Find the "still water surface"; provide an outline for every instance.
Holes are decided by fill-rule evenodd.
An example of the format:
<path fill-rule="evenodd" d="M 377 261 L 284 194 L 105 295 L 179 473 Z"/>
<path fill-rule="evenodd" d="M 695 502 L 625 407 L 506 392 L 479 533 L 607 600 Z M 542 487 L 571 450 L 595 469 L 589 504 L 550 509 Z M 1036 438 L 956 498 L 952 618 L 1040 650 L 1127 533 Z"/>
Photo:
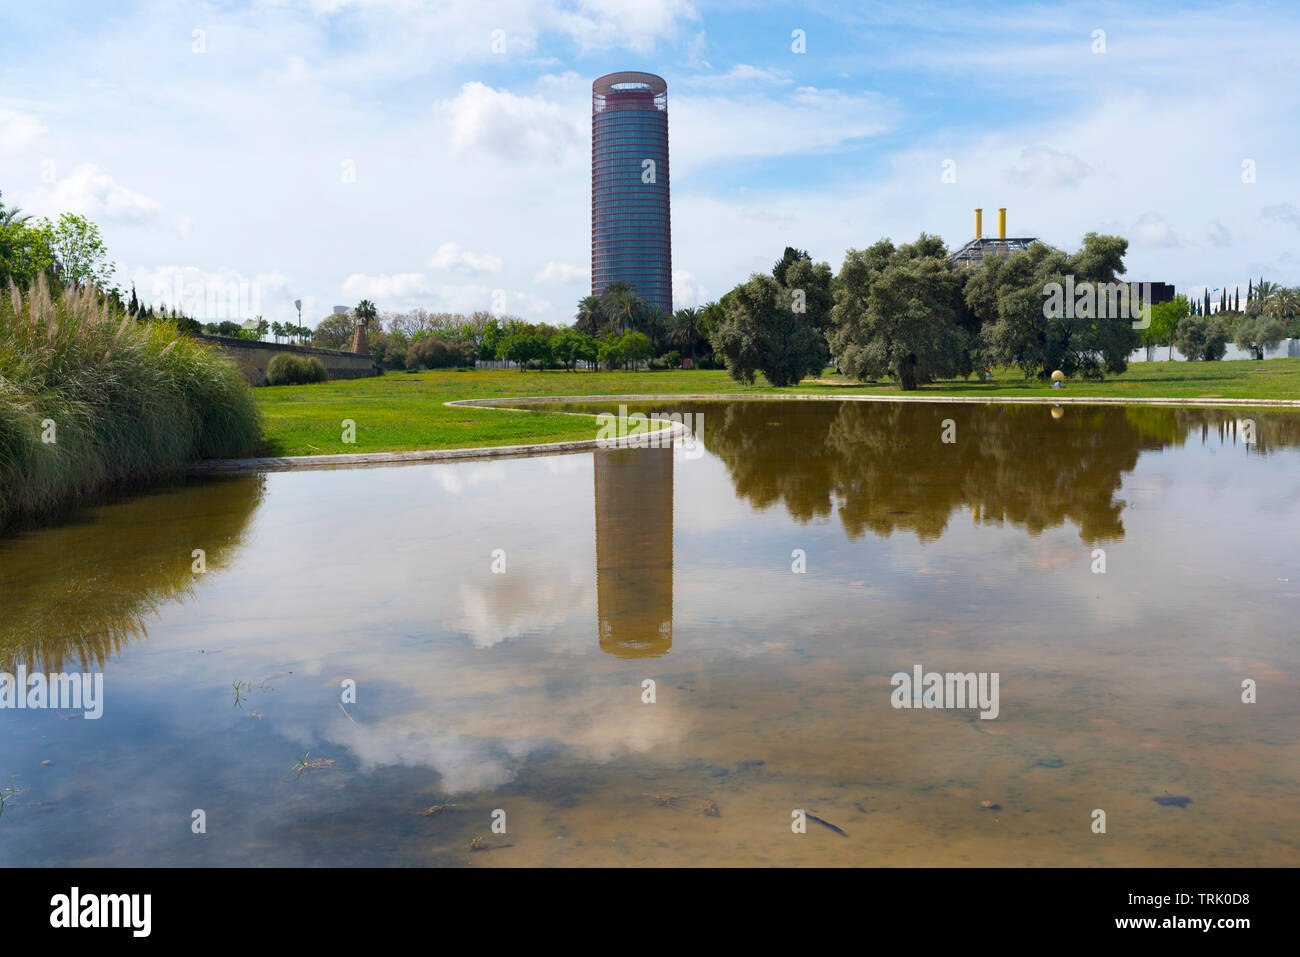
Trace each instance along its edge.
<path fill-rule="evenodd" d="M 103 718 L 64 711 L 0 710 L 0 787 L 13 788 L 0 815 L 0 865 L 965 865 L 1294 865 L 1300 862 L 1300 642 L 1300 416 L 1144 408 L 861 404 L 817 401 L 643 407 L 703 413 L 703 452 L 657 449 L 406 467 L 287 473 L 205 480 L 87 510 L 71 521 L 0 540 L 0 670 L 104 671 Z M 936 672 L 998 672 L 1001 711 L 893 709 L 890 676 L 917 666 Z M 836 825 L 793 834 L 794 808 Z M 1244 444 L 1237 418 L 1254 418 L 1257 442 Z M 1242 704 L 1242 680 L 1257 682 L 1258 704 Z M 207 573 L 192 574 L 193 549 L 205 549 Z M 345 680 L 356 681 L 356 702 L 340 707 Z M 206 812 L 206 834 L 191 833 L 193 810 Z M 507 833 L 492 834 L 493 810 L 505 811 Z M 1094 809 L 1106 811 L 1106 834 L 1093 834 Z M 955 424 L 956 442 L 941 442 L 945 418 Z"/>

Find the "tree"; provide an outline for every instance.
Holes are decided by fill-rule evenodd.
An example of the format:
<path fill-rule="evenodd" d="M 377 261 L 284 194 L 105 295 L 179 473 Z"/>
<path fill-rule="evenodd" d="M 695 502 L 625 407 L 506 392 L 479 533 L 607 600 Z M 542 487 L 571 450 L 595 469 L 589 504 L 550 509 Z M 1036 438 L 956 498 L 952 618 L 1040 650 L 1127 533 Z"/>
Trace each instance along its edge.
<path fill-rule="evenodd" d="M 1245 318 L 1235 328 L 1235 344 L 1244 350 L 1251 352 L 1255 360 L 1264 360 L 1266 352 L 1274 350 L 1286 336 L 1285 326 L 1275 318 Z"/>
<path fill-rule="evenodd" d="M 677 310 L 668 321 L 665 337 L 666 344 L 678 352 L 687 354 L 691 358 L 693 365 L 699 349 L 705 344 L 705 338 L 700 328 L 701 312 L 698 308 L 686 307 Z"/>
<path fill-rule="evenodd" d="M 502 330 L 497 318 L 491 318 L 484 327 L 480 341 L 478 353 L 478 358 L 485 361 L 496 359 L 502 336 Z"/>
<path fill-rule="evenodd" d="M 607 369 L 612 370 L 619 366 L 624 360 L 623 343 L 621 338 L 613 338 L 600 342 L 598 346 L 598 361 L 605 365 Z"/>
<path fill-rule="evenodd" d="M 2 199 L 2 191 L 0 191 L 0 227 L 24 224 L 30 220 L 30 216 L 23 213 L 18 207 L 6 206 Z"/>
<path fill-rule="evenodd" d="M 601 312 L 609 321 L 611 328 L 620 335 L 636 327 L 636 320 L 644 308 L 644 302 L 629 283 L 622 281 L 609 283 L 599 298 Z"/>
<path fill-rule="evenodd" d="M 653 352 L 658 353 L 664 350 L 666 337 L 671 317 L 666 314 L 657 306 L 643 301 L 641 306 L 633 320 L 633 329 L 646 334 L 651 343 Z"/>
<path fill-rule="evenodd" d="M 1177 328 L 1176 343 L 1179 349 L 1188 360 L 1197 361 L 1220 361 L 1226 353 L 1227 331 L 1223 323 L 1217 318 L 1198 317 L 1188 317 L 1181 320 Z"/>
<path fill-rule="evenodd" d="M 544 365 L 550 358 L 550 350 L 547 338 L 538 332 L 522 331 L 509 336 L 501 341 L 498 347 L 498 357 L 518 363 L 521 372 L 525 371 L 528 362 L 535 359 Z"/>
<path fill-rule="evenodd" d="M 980 337 L 990 360 L 1020 367 L 1025 375 L 1045 379 L 1058 369 L 1068 376 L 1080 374 L 1085 378 L 1100 379 L 1106 372 L 1121 373 L 1127 368 L 1127 356 L 1142 343 L 1140 333 L 1132 327 L 1133 315 L 1102 315 L 1102 305 L 1113 301 L 1103 286 L 1117 290 L 1116 276 L 1123 274 L 1123 257 L 1128 247 L 1126 238 L 1087 233 L 1081 249 L 1072 256 L 1039 243 L 1002 259 L 989 259 L 966 282 L 965 299 L 980 324 Z M 1078 292 L 1076 302 L 1065 302 L 1070 290 Z"/>
<path fill-rule="evenodd" d="M 563 364 L 566 370 L 576 371 L 576 362 L 580 360 L 594 361 L 596 354 L 596 347 L 594 338 L 578 332 L 571 328 L 565 328 L 554 334 L 549 341 L 551 355 Z"/>
<path fill-rule="evenodd" d="M 364 329 L 368 330 L 376 319 L 378 314 L 375 306 L 373 302 L 367 299 L 362 299 L 354 309 L 355 320 Z"/>
<path fill-rule="evenodd" d="M 1174 299 L 1151 307 L 1151 319 L 1149 327 L 1141 331 L 1144 344 L 1151 346 L 1168 346 L 1167 359 L 1171 360 L 1174 340 L 1179 322 L 1191 314 L 1191 307 L 1186 297 L 1178 294 Z"/>
<path fill-rule="evenodd" d="M 722 298 L 722 318 L 713 330 L 710 343 L 715 353 L 722 357 L 732 378 L 751 385 L 759 372 L 777 387 L 797 384 L 804 377 L 821 372 L 831 357 L 826 332 L 830 325 L 832 274 L 828 263 L 815 264 L 805 256 L 786 262 L 784 255 L 774 268 L 785 276 L 784 284 L 772 276 L 756 274 Z"/>
<path fill-rule="evenodd" d="M 701 348 L 702 358 L 708 360 L 710 364 L 716 365 L 712 347 L 712 340 L 714 335 L 725 317 L 725 309 L 724 302 L 731 296 L 730 292 L 723 296 L 720 300 L 707 303 L 700 309 L 697 324 L 702 339 Z"/>
<path fill-rule="evenodd" d="M 588 335 L 579 334 L 579 342 L 578 347 L 575 353 L 575 359 L 588 362 L 590 364 L 594 365 L 597 361 L 599 357 L 599 344 L 596 339 Z"/>
<path fill-rule="evenodd" d="M 787 246 L 781 258 L 777 260 L 772 269 L 772 276 L 780 285 L 786 285 L 788 268 L 795 262 L 802 260 L 811 261 L 811 255 L 806 251 Z"/>
<path fill-rule="evenodd" d="M 9 207 L 0 210 L 0 290 L 12 283 L 23 290 L 42 275 L 53 276 L 55 260 L 50 229 L 46 220 L 31 224 L 29 216 L 19 215 L 19 210 Z"/>
<path fill-rule="evenodd" d="M 95 286 L 102 290 L 108 288 L 114 268 L 107 256 L 107 251 L 96 225 L 81 215 L 63 212 L 57 221 L 49 226 L 51 248 L 54 254 L 56 275 L 63 284 L 79 286 Z"/>
<path fill-rule="evenodd" d="M 474 351 L 471 343 L 451 342 L 435 336 L 425 335 L 413 341 L 402 354 L 405 366 L 409 369 L 424 369 L 449 368 L 472 364 Z M 387 362 L 388 351 L 385 347 L 384 355 Z"/>
<path fill-rule="evenodd" d="M 921 384 L 971 371 L 968 349 L 972 339 L 963 327 L 962 278 L 948 263 L 942 242 L 923 233 L 916 243 L 895 248 L 890 240 L 882 240 L 865 250 L 849 250 L 837 280 L 830 344 L 842 372 L 859 379 L 889 376 L 897 379 L 903 390 L 914 390 Z"/>
<path fill-rule="evenodd" d="M 633 331 L 625 334 L 621 340 L 621 347 L 624 359 L 633 367 L 639 362 L 650 358 L 654 353 L 654 348 L 649 337 L 645 333 Z"/>
<path fill-rule="evenodd" d="M 345 349 L 349 344 L 355 329 L 357 322 L 350 313 L 338 313 L 328 316 L 318 324 L 314 332 L 310 332 L 312 344 L 318 348 L 337 350 Z M 296 334 L 298 327 L 289 322 L 282 326 L 282 333 L 286 335 Z"/>
<path fill-rule="evenodd" d="M 579 300 L 573 328 L 579 333 L 595 337 L 599 336 L 605 332 L 609 326 L 609 319 L 605 312 L 601 297 L 593 295 L 583 297 Z"/>

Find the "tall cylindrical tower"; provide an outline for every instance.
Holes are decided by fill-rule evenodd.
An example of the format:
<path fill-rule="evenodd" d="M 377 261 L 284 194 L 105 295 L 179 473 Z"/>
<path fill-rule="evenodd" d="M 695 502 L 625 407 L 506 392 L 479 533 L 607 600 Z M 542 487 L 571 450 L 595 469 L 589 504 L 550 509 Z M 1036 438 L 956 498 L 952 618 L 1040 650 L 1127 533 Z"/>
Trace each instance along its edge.
<path fill-rule="evenodd" d="M 593 83 L 592 130 L 592 295 L 600 295 L 611 282 L 622 281 L 631 284 L 638 295 L 667 314 L 672 314 L 672 287 L 668 131 L 665 80 L 655 75 L 637 72 L 619 72 L 602 76 Z"/>

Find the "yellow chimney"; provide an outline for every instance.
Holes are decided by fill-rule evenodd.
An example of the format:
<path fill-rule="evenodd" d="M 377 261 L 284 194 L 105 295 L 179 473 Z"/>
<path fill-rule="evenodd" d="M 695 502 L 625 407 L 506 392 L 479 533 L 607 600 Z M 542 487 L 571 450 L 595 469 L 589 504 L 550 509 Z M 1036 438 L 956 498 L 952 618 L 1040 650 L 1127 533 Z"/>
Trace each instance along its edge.
<path fill-rule="evenodd" d="M 998 239 L 1006 239 L 1006 208 L 999 208 L 998 215 Z"/>
<path fill-rule="evenodd" d="M 977 208 L 974 210 L 975 216 L 975 238 L 978 239 L 982 237 L 982 208 Z"/>

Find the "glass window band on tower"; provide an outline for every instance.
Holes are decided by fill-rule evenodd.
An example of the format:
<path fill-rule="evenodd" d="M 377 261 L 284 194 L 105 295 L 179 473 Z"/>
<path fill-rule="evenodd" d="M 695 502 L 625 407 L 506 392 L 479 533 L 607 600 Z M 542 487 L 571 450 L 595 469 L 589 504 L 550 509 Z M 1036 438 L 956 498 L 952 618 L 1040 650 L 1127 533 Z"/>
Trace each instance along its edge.
<path fill-rule="evenodd" d="M 672 311 L 672 277 L 668 139 L 666 81 L 655 75 L 637 72 L 620 72 L 602 76 L 593 83 L 592 122 L 592 295 L 600 295 L 609 284 L 618 281 L 628 282 L 644 300 L 671 315 Z"/>

